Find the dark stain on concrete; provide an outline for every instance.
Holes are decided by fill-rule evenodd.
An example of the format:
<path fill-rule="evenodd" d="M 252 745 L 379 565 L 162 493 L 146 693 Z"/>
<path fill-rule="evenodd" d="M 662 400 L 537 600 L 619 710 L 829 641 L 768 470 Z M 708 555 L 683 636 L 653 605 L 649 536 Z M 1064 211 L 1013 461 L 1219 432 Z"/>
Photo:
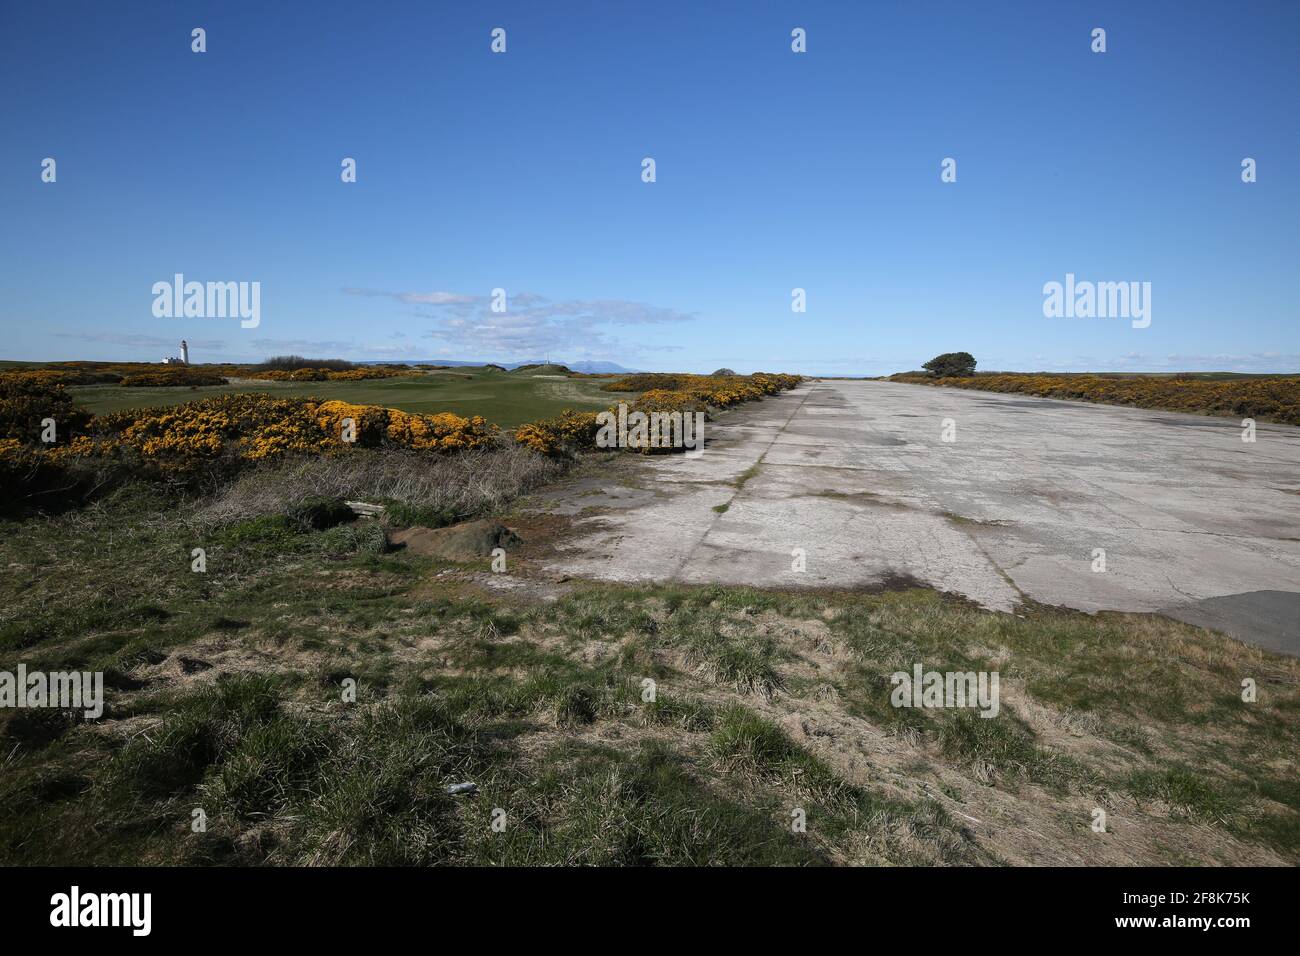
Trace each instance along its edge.
<path fill-rule="evenodd" d="M 1008 521 L 997 519 L 982 519 L 970 517 L 951 512 L 943 512 L 943 516 L 953 523 L 960 525 L 989 526 L 1006 526 L 1012 523 Z"/>
<path fill-rule="evenodd" d="M 1220 631 L 1243 641 L 1274 652 L 1300 657 L 1300 592 L 1272 590 L 1259 590 L 1206 599 L 1160 611 L 1166 616 L 1194 625 Z"/>

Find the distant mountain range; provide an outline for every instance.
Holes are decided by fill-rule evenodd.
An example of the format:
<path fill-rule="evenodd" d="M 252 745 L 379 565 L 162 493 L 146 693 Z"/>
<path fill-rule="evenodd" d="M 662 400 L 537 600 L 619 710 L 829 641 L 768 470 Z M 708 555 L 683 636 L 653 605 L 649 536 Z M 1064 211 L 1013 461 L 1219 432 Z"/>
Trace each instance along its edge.
<path fill-rule="evenodd" d="M 558 364 L 565 366 L 573 371 L 589 374 L 622 374 L 638 371 L 626 368 L 616 363 L 605 361 L 564 362 L 557 360 L 538 359 L 524 362 L 497 362 L 452 360 L 437 358 L 402 360 L 402 364 L 416 365 L 421 364 L 440 365 L 457 367 L 462 366 L 483 366 L 489 364 L 499 365 L 507 369 L 513 369 L 523 365 Z M 389 364 L 391 360 L 359 361 L 355 364 Z"/>

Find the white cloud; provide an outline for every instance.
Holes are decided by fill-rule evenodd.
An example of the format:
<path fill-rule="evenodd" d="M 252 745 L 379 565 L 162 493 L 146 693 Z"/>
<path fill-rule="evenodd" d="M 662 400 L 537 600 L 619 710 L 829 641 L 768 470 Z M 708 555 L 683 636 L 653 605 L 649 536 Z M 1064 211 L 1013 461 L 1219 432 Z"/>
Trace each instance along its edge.
<path fill-rule="evenodd" d="M 393 298 L 408 304 L 450 305 L 459 304 L 471 304 L 478 301 L 480 297 L 471 296 L 439 291 L 423 292 L 392 292 L 348 287 L 341 290 L 346 294 L 367 297 L 386 297 Z"/>
<path fill-rule="evenodd" d="M 435 323 L 426 336 L 444 344 L 440 354 L 458 353 L 473 356 L 507 359 L 543 357 L 561 354 L 570 360 L 637 354 L 643 351 L 675 350 L 681 347 L 656 336 L 654 341 L 632 344 L 610 335 L 608 328 L 693 322 L 695 315 L 668 308 L 626 300 L 604 299 L 552 301 L 539 294 L 525 291 L 507 295 L 507 313 L 492 312 L 490 296 L 475 296 L 445 292 L 424 293 L 345 289 L 344 293 L 377 297 L 388 297 L 404 303 L 428 306 L 410 313 Z"/>

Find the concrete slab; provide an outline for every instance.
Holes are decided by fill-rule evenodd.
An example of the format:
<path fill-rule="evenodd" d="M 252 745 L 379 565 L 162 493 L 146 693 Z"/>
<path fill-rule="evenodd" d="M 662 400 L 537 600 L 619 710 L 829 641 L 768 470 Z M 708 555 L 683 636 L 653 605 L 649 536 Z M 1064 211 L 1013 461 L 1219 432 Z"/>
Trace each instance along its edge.
<path fill-rule="evenodd" d="M 893 383 L 825 380 L 727 413 L 706 429 L 707 447 L 700 457 L 664 456 L 638 460 L 631 482 L 587 482 L 551 507 L 577 515 L 575 531 L 551 566 L 556 572 L 608 580 L 710 582 L 787 587 L 858 587 L 906 575 L 997 610 L 1010 611 L 1024 598 L 1085 610 L 1161 611 L 1286 653 L 1297 654 L 1300 596 L 1300 428 L 1259 424 L 1255 443 L 1243 443 L 1239 421 Z M 1105 549 L 1106 570 L 1094 572 L 1094 549 Z M 955 442 L 940 440 L 945 418 L 955 426 Z M 794 570 L 796 548 L 805 552 L 806 570 Z"/>
<path fill-rule="evenodd" d="M 1266 590 L 1206 599 L 1192 604 L 1181 605 L 1164 611 L 1168 616 L 1199 626 L 1222 631 L 1274 652 L 1295 656 L 1300 656 L 1300 593 Z"/>

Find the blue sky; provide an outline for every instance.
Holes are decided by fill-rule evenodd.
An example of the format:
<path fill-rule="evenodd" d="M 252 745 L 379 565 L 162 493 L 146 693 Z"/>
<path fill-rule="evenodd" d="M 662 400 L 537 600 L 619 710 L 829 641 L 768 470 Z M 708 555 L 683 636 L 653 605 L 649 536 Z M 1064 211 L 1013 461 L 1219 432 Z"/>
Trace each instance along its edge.
<path fill-rule="evenodd" d="M 1300 177 L 1299 3 L 551 2 L 531 3 L 96 3 L 6 4 L 0 12 L 0 358 L 157 360 L 188 338 L 193 360 L 252 360 L 285 352 L 358 359 L 609 360 L 634 368 L 872 374 L 913 368 L 940 351 L 970 350 L 985 369 L 1300 369 Z M 1082 280 L 1151 282 L 1151 326 L 1136 330 L 1127 319 L 1044 318 L 1042 285 L 1070 273 Z M 180 273 L 192 280 L 261 282 L 261 324 L 245 330 L 235 318 L 154 318 L 152 285 Z M 504 317 L 487 309 L 494 287 L 508 291 Z M 791 53 L 790 30 L 806 28 L 808 53 Z M 340 182 L 342 157 L 357 159 L 357 183 Z M 490 53 L 492 28 L 507 30 L 507 53 Z M 206 28 L 208 52 L 190 52 L 193 27 Z M 807 289 L 807 313 L 790 311 L 792 288 Z M 1092 28 L 1106 28 L 1107 53 L 1090 51 Z M 1258 182 L 1241 182 L 1242 158 L 1258 161 Z M 939 181 L 944 157 L 957 159 L 957 182 Z M 41 182 L 43 158 L 57 159 L 57 183 Z M 641 182 L 641 160 L 655 158 L 657 182 Z"/>

